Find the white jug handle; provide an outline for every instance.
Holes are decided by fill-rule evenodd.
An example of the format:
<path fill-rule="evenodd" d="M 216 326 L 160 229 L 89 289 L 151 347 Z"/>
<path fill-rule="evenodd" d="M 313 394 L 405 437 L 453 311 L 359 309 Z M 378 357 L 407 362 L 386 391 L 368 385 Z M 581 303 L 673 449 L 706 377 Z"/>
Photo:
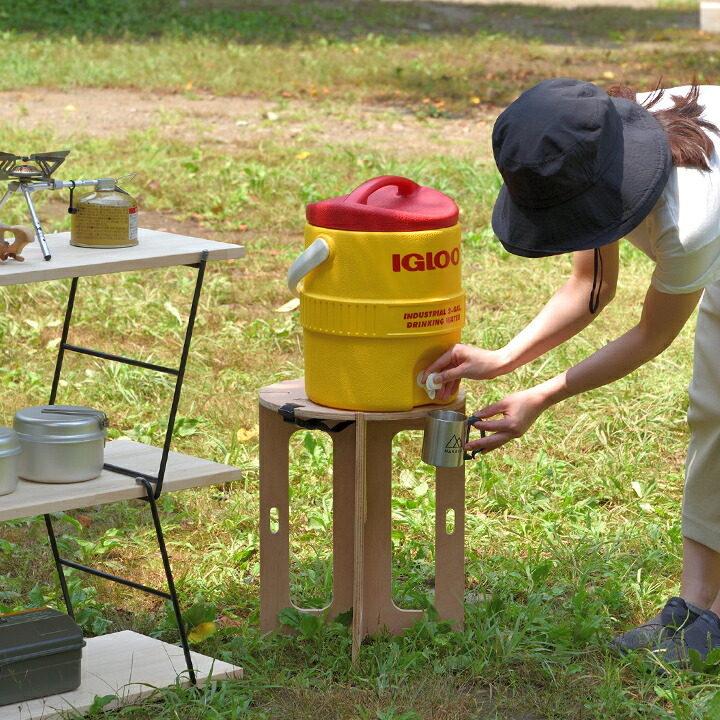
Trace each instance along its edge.
<path fill-rule="evenodd" d="M 319 266 L 322 262 L 328 258 L 330 251 L 327 241 L 323 237 L 318 237 L 312 244 L 308 246 L 298 258 L 293 262 L 288 271 L 287 276 L 287 285 L 294 297 L 299 297 L 299 293 L 297 287 L 301 280 L 312 270 Z"/>

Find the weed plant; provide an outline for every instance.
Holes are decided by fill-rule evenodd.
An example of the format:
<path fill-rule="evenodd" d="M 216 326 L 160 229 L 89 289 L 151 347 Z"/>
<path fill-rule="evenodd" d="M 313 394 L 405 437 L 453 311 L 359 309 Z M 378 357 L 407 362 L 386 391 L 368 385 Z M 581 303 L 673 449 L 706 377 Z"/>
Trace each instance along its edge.
<path fill-rule="evenodd" d="M 526 437 L 468 466 L 466 500 L 466 599 L 464 628 L 454 629 L 434 612 L 434 487 L 430 470 L 418 461 L 418 434 L 402 433 L 394 444 L 393 531 L 395 602 L 425 613 L 403 636 L 369 636 L 353 664 L 347 616 L 322 620 L 289 607 L 281 615 L 291 634 L 262 635 L 259 630 L 257 390 L 273 382 L 302 375 L 302 331 L 296 311 L 276 312 L 289 298 L 284 275 L 300 249 L 305 204 L 346 193 L 374 174 L 401 174 L 450 194 L 462 209 L 464 284 L 469 296 L 465 341 L 493 348 L 503 344 L 529 320 L 570 270 L 567 257 L 527 261 L 507 255 L 493 237 L 488 220 L 499 182 L 486 146 L 444 152 L 441 143 L 379 151 L 364 109 L 372 107 L 385 123 L 408 119 L 441 135 L 445 123 L 463 119 L 473 131 L 521 90 L 546 76 L 564 74 L 604 83 L 621 78 L 642 84 L 714 81 L 718 40 L 697 30 L 696 6 L 678 4 L 640 11 L 470 5 L 443 12 L 434 4 L 395 2 L 187 2 L 0 2 L 0 32 L 8 48 L 0 88 L 18 93 L 18 121 L 2 126 L 2 149 L 23 153 L 72 146 L 73 173 L 86 178 L 141 170 L 132 187 L 145 217 L 173 228 L 248 246 L 246 259 L 209 266 L 173 448 L 242 468 L 241 481 L 160 497 L 170 555 L 189 628 L 212 619 L 217 631 L 195 638 L 196 651 L 244 667 L 244 678 L 196 689 L 164 688 L 141 706 L 106 712 L 111 697 L 97 697 L 91 716 L 142 719 L 325 718 L 375 720 L 555 718 L 703 718 L 720 716 L 720 684 L 712 662 L 699 674 L 658 675 L 636 658 L 617 659 L 608 649 L 611 636 L 651 616 L 678 587 L 686 392 L 692 357 L 692 323 L 660 358 L 616 383 L 546 411 Z M 100 137 L 90 125 L 60 136 L 51 121 L 25 125 L 21 92 L 34 86 L 72 91 L 94 86 L 186 95 L 189 102 L 219 94 L 258 100 L 266 142 L 217 144 L 205 140 L 200 126 L 192 140 L 172 134 L 177 119 L 123 137 Z M 193 271 L 177 268 L 83 280 L 71 341 L 160 363 L 172 362 L 181 344 Z M 60 281 L 0 289 L 0 425 L 10 425 L 14 409 L 47 401 L 68 285 Z M 332 452 L 326 435 L 301 430 L 291 440 L 292 595 L 299 608 L 326 604 L 331 596 Z M 161 587 L 163 575 L 146 509 L 130 502 L 55 515 L 62 554 Z M 58 401 L 102 407 L 111 415 L 112 434 L 156 444 L 164 434 L 171 387 L 142 372 L 81 358 L 66 362 Z M 647 260 L 627 244 L 617 298 L 610 308 L 576 339 L 506 378 L 465 385 L 471 411 L 577 362 L 636 322 L 651 269 Z M 39 519 L 3 523 L 0 538 L 0 610 L 63 603 Z M 68 582 L 78 618 L 87 636 L 127 627 L 175 643 L 171 616 L 159 600 L 69 570 Z M 55 195 L 38 193 L 34 200 L 48 231 L 69 229 L 65 207 Z M 339 145 L 318 139 L 323 116 L 348 123 L 353 140 Z M 26 222 L 23 206 L 10 202 L 2 209 L 4 223 Z M 288 139 L 300 124 L 307 155 Z"/>

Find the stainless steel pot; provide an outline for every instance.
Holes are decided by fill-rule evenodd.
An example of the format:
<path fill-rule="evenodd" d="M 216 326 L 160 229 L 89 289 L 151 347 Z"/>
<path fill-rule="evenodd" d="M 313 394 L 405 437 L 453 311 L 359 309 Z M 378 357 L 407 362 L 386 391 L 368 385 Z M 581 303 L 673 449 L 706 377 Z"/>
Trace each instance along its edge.
<path fill-rule="evenodd" d="M 86 407 L 61 405 L 46 405 L 26 408 L 15 413 L 13 426 L 18 435 L 22 450 L 20 457 L 18 473 L 21 478 L 32 481 L 50 483 L 69 483 L 89 480 L 99 476 L 102 471 L 104 459 L 104 448 L 108 423 L 107 416 L 101 411 Z"/>
<path fill-rule="evenodd" d="M 0 495 L 5 495 L 10 493 L 17 489 L 19 456 L 22 449 L 16 432 L 10 428 L 0 427 Z"/>

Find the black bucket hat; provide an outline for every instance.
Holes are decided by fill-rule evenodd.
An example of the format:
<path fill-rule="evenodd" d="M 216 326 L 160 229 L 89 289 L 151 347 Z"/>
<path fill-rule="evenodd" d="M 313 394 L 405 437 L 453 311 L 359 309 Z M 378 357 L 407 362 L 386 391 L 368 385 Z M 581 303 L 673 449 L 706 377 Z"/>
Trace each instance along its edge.
<path fill-rule="evenodd" d="M 504 181 L 493 210 L 492 226 L 504 247 L 511 253 L 527 257 L 540 257 L 600 247 L 620 239 L 640 224 L 652 209 L 666 184 L 672 165 L 671 151 L 666 133 L 650 112 L 633 101 L 622 98 L 612 98 L 595 84 L 559 77 L 542 82 L 525 92 L 499 116 L 494 126 L 492 140 L 495 160 Z"/>

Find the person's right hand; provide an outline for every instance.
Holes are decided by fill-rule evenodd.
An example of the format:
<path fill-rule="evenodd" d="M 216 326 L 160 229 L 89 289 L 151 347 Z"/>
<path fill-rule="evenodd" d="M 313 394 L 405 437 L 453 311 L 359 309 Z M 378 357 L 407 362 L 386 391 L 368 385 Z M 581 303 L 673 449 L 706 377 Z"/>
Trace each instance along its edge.
<path fill-rule="evenodd" d="M 499 351 L 492 351 L 461 344 L 455 344 L 452 348 L 437 359 L 423 373 L 422 380 L 423 384 L 430 373 L 439 373 L 435 380 L 443 384 L 436 394 L 436 398 L 442 401 L 447 400 L 458 391 L 461 379 L 466 378 L 479 380 L 490 379 L 502 374 L 502 369 L 505 359 Z"/>

